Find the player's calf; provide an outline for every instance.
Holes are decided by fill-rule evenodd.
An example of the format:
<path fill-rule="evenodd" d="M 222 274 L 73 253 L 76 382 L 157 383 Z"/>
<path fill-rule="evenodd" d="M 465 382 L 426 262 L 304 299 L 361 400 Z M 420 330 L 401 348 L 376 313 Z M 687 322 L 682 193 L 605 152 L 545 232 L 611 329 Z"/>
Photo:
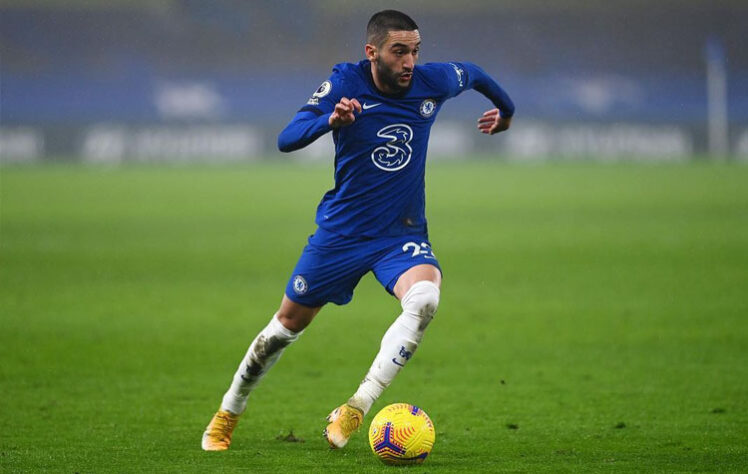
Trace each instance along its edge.
<path fill-rule="evenodd" d="M 251 344 L 244 358 L 236 371 L 231 386 L 222 399 L 221 409 L 239 415 L 245 411 L 249 394 L 280 357 L 287 346 L 298 339 L 302 332 L 293 332 L 285 327 L 274 315 L 270 322 L 257 336 Z"/>
<path fill-rule="evenodd" d="M 233 431 L 241 414 L 245 411 L 249 394 L 280 357 L 286 346 L 297 340 L 301 333 L 292 331 L 285 327 L 274 314 L 270 322 L 257 336 L 253 341 L 234 375 L 231 386 L 224 396 L 219 410 L 214 416 L 203 434 L 202 443 L 203 450 L 225 450 L 229 448 Z"/>
<path fill-rule="evenodd" d="M 364 415 L 369 411 L 376 400 L 410 359 L 421 341 L 425 330 L 434 316 L 438 308 L 440 293 L 439 287 L 431 281 L 419 281 L 412 285 L 400 301 L 403 311 L 386 332 L 380 346 L 380 350 L 368 372 L 355 394 L 349 400 L 347 404 L 362 411 Z"/>

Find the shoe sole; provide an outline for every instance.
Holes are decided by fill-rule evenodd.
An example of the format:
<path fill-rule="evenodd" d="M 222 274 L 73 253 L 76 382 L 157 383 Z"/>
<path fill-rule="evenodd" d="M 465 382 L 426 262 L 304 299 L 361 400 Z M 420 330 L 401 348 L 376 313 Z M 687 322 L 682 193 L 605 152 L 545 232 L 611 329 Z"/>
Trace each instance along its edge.
<path fill-rule="evenodd" d="M 323 436 L 328 442 L 330 449 L 340 449 L 344 447 L 347 443 L 349 439 L 347 438 L 342 441 L 342 443 L 337 443 L 331 439 L 327 427 L 323 431 Z M 331 412 L 325 419 L 331 424 L 337 420 L 339 416 L 339 407 Z"/>
<path fill-rule="evenodd" d="M 221 451 L 228 450 L 228 446 L 224 447 L 220 447 L 212 446 L 208 443 L 208 434 L 206 431 L 203 435 L 201 442 L 201 448 L 205 451 Z"/>

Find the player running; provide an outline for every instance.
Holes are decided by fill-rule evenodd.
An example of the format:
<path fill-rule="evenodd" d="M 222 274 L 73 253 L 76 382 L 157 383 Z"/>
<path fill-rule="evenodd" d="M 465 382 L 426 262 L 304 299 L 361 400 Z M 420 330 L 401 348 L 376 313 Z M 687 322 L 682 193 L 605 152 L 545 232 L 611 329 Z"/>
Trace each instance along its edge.
<path fill-rule="evenodd" d="M 479 67 L 470 63 L 432 63 L 416 66 L 421 42 L 417 24 L 408 16 L 392 9 L 374 14 L 367 25 L 366 59 L 356 64 L 337 64 L 330 78 L 322 83 L 277 139 L 280 151 L 291 152 L 307 145 L 331 130 L 335 145 L 335 187 L 324 195 L 316 213 L 317 230 L 309 239 L 287 285 L 279 310 L 252 342 L 219 408 L 202 437 L 203 450 L 228 450 L 233 431 L 247 404 L 248 396 L 290 343 L 295 342 L 325 303 L 348 304 L 361 277 L 371 270 L 387 291 L 399 299 L 403 310 L 383 336 L 379 352 L 357 390 L 344 404 L 330 412 L 324 434 L 332 448 L 342 448 L 357 429 L 376 400 L 413 355 L 438 307 L 442 272 L 428 240 L 425 212 L 425 166 L 427 145 L 431 126 L 445 101 L 469 89 L 477 90 L 497 106 L 478 119 L 478 130 L 491 135 L 509 128 L 515 105 L 502 88 Z"/>

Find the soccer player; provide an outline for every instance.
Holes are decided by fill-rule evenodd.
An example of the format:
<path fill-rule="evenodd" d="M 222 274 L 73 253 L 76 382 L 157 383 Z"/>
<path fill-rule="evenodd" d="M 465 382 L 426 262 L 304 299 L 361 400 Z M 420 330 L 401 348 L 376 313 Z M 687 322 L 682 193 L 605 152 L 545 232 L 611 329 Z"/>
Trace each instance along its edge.
<path fill-rule="evenodd" d="M 367 412 L 413 355 L 438 307 L 442 274 L 428 238 L 425 211 L 425 159 L 430 129 L 444 101 L 472 88 L 487 97 L 496 106 L 477 119 L 480 132 L 491 135 L 508 129 L 515 107 L 505 91 L 477 65 L 464 62 L 417 64 L 421 41 L 417 25 L 409 16 L 392 9 L 374 14 L 367 25 L 366 59 L 354 64 L 336 64 L 329 79 L 323 82 L 278 137 L 278 148 L 285 153 L 300 149 L 332 130 L 335 147 L 335 187 L 324 195 L 316 214 L 317 230 L 309 239 L 287 285 L 280 307 L 268 324 L 251 343 L 219 408 L 203 434 L 202 447 L 206 450 L 228 450 L 233 431 L 247 404 L 248 396 L 290 343 L 295 342 L 325 303 L 348 304 L 361 277 L 371 270 L 386 290 L 401 302 L 402 312 L 382 337 L 380 350 L 355 393 L 329 415 L 324 434 L 332 448 L 342 448 L 361 425 Z"/>

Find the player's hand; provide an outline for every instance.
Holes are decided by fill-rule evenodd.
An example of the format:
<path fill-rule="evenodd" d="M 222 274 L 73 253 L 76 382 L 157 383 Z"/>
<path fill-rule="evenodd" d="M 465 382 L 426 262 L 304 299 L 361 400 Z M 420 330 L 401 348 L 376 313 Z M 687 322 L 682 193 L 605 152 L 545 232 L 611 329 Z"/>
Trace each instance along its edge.
<path fill-rule="evenodd" d="M 494 108 L 483 113 L 482 117 L 478 119 L 478 128 L 482 133 L 492 135 L 506 130 L 510 127 L 511 121 L 511 117 L 507 118 L 500 117 L 498 108 Z"/>
<path fill-rule="evenodd" d="M 355 116 L 354 111 L 359 113 L 363 110 L 356 98 L 350 99 L 343 97 L 335 106 L 333 113 L 329 117 L 328 122 L 331 128 L 338 128 L 352 124 L 355 120 Z"/>

